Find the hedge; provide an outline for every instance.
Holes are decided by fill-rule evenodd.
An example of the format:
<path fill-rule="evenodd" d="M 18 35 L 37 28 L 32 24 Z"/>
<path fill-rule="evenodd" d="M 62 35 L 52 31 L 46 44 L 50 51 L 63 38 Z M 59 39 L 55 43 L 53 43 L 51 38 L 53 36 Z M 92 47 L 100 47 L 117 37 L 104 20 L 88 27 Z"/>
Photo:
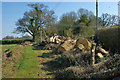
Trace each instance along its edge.
<path fill-rule="evenodd" d="M 115 26 L 111 27 L 103 28 L 98 29 L 97 34 L 97 39 L 99 42 L 100 43 L 101 43 L 104 48 L 113 52 L 114 52 L 114 53 L 119 51 L 120 49 L 120 41 L 119 43 L 120 39 L 120 26 Z"/>
<path fill-rule="evenodd" d="M 18 44 L 22 43 L 26 41 L 33 41 L 29 39 L 2 39 L 1 41 L 0 39 L 0 44 Z"/>

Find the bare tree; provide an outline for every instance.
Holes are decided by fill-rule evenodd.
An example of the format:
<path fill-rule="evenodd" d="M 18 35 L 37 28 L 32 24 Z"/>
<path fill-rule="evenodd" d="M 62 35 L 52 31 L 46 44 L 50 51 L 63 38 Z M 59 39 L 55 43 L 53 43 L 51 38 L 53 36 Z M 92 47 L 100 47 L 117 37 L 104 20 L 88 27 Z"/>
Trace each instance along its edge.
<path fill-rule="evenodd" d="M 33 9 L 28 12 L 28 11 L 25 12 L 23 18 L 19 19 L 16 24 L 17 26 L 17 27 L 14 32 L 17 33 L 28 33 L 33 37 L 33 41 L 35 41 L 36 36 L 39 35 L 40 35 L 40 29 L 44 29 L 42 28 L 45 27 L 50 26 L 50 24 L 54 23 L 56 18 L 54 11 L 48 9 L 48 7 L 43 4 L 35 3 L 37 4 L 28 4 L 28 6 L 29 6 Z"/>
<path fill-rule="evenodd" d="M 107 14 L 102 14 L 102 16 L 100 18 L 100 23 L 102 27 L 106 27 L 111 26 L 118 25 L 118 16 L 114 15 L 112 15 L 105 13 Z"/>

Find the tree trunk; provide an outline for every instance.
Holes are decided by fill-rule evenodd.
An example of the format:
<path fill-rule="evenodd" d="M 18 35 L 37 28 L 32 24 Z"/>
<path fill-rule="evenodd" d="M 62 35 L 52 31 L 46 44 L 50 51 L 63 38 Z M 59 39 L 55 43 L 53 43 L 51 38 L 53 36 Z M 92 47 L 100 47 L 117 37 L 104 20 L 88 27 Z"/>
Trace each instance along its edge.
<path fill-rule="evenodd" d="M 35 35 L 33 33 L 33 36 L 32 41 L 35 42 Z"/>

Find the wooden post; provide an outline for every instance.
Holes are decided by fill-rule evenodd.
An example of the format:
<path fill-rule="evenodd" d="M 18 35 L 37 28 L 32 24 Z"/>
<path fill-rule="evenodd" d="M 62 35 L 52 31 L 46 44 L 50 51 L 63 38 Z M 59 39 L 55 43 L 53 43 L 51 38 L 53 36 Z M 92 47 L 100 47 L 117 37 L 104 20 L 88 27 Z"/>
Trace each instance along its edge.
<path fill-rule="evenodd" d="M 91 65 L 94 65 L 95 63 L 95 51 L 96 43 L 92 43 L 91 52 Z"/>
<path fill-rule="evenodd" d="M 98 0 L 96 0 L 96 30 L 97 32 L 98 24 Z"/>

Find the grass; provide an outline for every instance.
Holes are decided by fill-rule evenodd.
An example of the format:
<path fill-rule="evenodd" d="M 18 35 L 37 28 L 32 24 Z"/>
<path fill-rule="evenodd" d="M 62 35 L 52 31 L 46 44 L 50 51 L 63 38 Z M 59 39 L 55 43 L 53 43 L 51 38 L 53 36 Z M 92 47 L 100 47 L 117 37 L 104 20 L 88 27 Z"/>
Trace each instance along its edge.
<path fill-rule="evenodd" d="M 17 44 L 13 44 L 13 46 L 6 45 L 1 47 L 2 49 L 2 53 L 4 53 L 11 50 L 15 48 L 16 46 L 15 45 Z"/>
<path fill-rule="evenodd" d="M 44 65 L 40 63 L 46 62 L 50 60 L 52 59 L 50 59 L 39 57 L 38 56 L 38 55 L 42 55 L 44 51 L 42 50 L 33 50 L 33 47 L 29 46 L 20 46 L 18 45 L 14 46 L 8 45 L 4 45 L 3 47 L 2 45 L 3 51 L 4 53 L 6 50 L 10 51 L 8 50 L 12 50 L 12 55 L 13 53 L 12 57 L 4 59 L 3 58 L 3 63 L 6 63 L 3 66 L 3 79 L 4 77 L 7 78 L 49 78 L 54 76 L 55 75 L 51 75 L 51 72 L 47 70 L 42 69 L 45 68 L 45 65 Z M 37 53 L 33 53 L 36 51 L 37 51 Z"/>
<path fill-rule="evenodd" d="M 11 78 L 13 75 L 15 70 L 18 68 L 19 64 L 20 61 L 22 56 L 21 56 L 23 52 L 23 47 L 16 46 L 14 49 L 15 50 L 11 53 L 13 54 L 12 57 L 5 59 L 3 56 L 2 63 L 4 63 L 4 65 L 2 65 L 2 69 L 3 73 L 2 71 L 3 77 Z M 9 46 L 4 46 L 5 50 L 7 47 L 9 50 L 10 46 L 8 47 Z M 11 49 L 13 48 L 12 46 Z M 2 45 L 2 47 L 3 47 L 3 46 Z M 4 54 L 4 53 L 3 52 L 3 54 Z"/>
<path fill-rule="evenodd" d="M 18 68 L 17 72 L 14 77 L 19 78 L 28 78 L 32 77 L 32 78 L 37 76 L 37 73 L 36 72 L 40 70 L 37 66 L 38 64 L 36 56 L 37 58 L 36 54 L 35 56 L 33 49 L 32 51 L 32 47 L 28 46 L 25 46 L 24 49 L 24 54 L 22 56 L 23 59 L 22 59 Z"/>
<path fill-rule="evenodd" d="M 54 57 L 48 57 L 50 58 L 46 57 L 40 57 L 41 56 L 46 52 L 46 53 L 46 55 L 44 56 L 49 56 L 53 53 L 49 53 L 49 51 L 47 51 L 47 52 L 43 50 L 42 49 L 42 48 L 35 46 L 37 45 L 31 46 L 23 46 L 15 45 L 17 46 L 11 45 L 4 45 L 2 46 L 3 50 L 3 54 L 6 50 L 10 51 L 8 50 L 12 50 L 12 55 L 13 53 L 12 57 L 7 58 L 3 60 L 3 63 L 5 63 L 4 65 L 3 68 L 3 76 L 6 78 L 52 78 L 56 75 L 52 74 L 52 72 L 53 68 L 48 68 L 50 67 L 46 65 L 48 64 L 43 64 L 53 60 L 55 58 L 59 56 L 57 55 L 51 55 Z M 34 50 L 33 48 L 35 48 L 33 47 L 38 48 Z M 8 62 L 6 63 L 4 62 Z"/>

